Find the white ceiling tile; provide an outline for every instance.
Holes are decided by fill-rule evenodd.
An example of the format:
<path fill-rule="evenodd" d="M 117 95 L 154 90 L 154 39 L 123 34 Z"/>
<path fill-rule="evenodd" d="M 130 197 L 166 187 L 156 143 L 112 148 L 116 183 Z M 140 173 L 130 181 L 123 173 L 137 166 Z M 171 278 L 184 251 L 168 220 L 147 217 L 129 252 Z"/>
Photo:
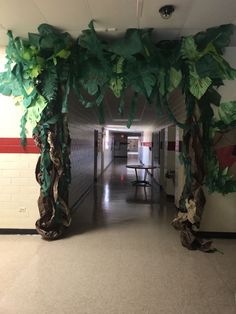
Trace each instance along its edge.
<path fill-rule="evenodd" d="M 88 0 L 91 10 L 94 19 L 95 19 L 97 27 L 115 27 L 119 30 L 123 30 L 129 28 L 137 28 L 136 5 L 136 0 L 105 0 L 101 1 L 95 0 Z"/>
<path fill-rule="evenodd" d="M 190 10 L 191 10 L 193 0 L 174 0 L 170 3 L 176 8 L 172 15 L 169 19 L 163 19 L 159 13 L 159 9 L 163 6 L 167 4 L 165 0 L 158 0 L 160 1 L 152 0 L 144 0 L 143 14 L 140 20 L 140 26 L 144 28 L 149 27 L 161 28 L 168 29 L 168 28 L 172 29 L 179 28 L 183 26 Z"/>
<path fill-rule="evenodd" d="M 64 30 L 78 30 L 78 35 L 81 31 L 81 30 L 86 28 L 92 17 L 86 0 L 66 0 L 68 1 L 60 0 L 34 0 L 36 4 L 39 8 L 42 13 L 46 18 L 49 24 L 53 25 L 60 28 Z"/>
<path fill-rule="evenodd" d="M 38 25 L 45 22 L 45 20 L 43 16 L 37 7 L 32 0 L 20 0 L 22 1 L 14 0 L 0 0 L 0 23 L 7 29 L 12 30 L 15 35 L 22 35 L 23 33 L 24 38 L 27 34 L 27 32 L 33 32 L 37 30 Z M 2 40 L 1 43 L 2 45 Z"/>
<path fill-rule="evenodd" d="M 204 29 L 209 27 L 216 26 L 221 24 L 232 23 L 235 21 L 236 13 L 236 0 L 194 0 L 194 3 L 184 26 L 186 28 L 200 28 Z"/>

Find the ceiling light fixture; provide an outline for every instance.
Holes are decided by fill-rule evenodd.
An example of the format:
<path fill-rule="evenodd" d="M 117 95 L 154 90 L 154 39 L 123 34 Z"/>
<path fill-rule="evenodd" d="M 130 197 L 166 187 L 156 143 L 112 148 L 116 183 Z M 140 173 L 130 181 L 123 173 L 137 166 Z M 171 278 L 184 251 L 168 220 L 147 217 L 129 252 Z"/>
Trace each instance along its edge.
<path fill-rule="evenodd" d="M 116 32 L 117 30 L 117 28 L 113 27 L 103 28 L 95 27 L 95 31 L 98 32 Z"/>
<path fill-rule="evenodd" d="M 166 5 L 164 6 L 159 9 L 159 12 L 162 18 L 165 19 L 169 19 L 174 11 L 175 9 L 176 8 L 172 5 Z"/>
<path fill-rule="evenodd" d="M 137 0 L 136 5 L 136 14 L 137 18 L 141 18 L 143 9 L 143 0 Z"/>

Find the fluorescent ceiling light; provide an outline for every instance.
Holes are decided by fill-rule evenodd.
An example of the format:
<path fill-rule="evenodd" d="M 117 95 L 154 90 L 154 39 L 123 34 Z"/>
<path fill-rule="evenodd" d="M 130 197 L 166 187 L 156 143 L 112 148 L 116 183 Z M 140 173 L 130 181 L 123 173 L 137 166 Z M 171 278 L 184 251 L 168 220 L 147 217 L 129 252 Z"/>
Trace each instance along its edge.
<path fill-rule="evenodd" d="M 95 31 L 98 32 L 116 32 L 117 30 L 117 28 L 113 27 L 103 28 L 95 27 Z"/>
<path fill-rule="evenodd" d="M 137 0 L 136 7 L 136 14 L 137 18 L 140 18 L 142 16 L 143 6 L 143 0 Z"/>
<path fill-rule="evenodd" d="M 128 139 L 139 139 L 141 137 L 137 136 L 128 136 Z"/>
<path fill-rule="evenodd" d="M 117 122 L 128 122 L 129 119 L 123 118 L 125 119 L 119 118 L 115 119 L 112 119 L 112 121 Z M 135 122 L 139 122 L 142 120 L 138 119 L 134 119 L 131 121 Z"/>

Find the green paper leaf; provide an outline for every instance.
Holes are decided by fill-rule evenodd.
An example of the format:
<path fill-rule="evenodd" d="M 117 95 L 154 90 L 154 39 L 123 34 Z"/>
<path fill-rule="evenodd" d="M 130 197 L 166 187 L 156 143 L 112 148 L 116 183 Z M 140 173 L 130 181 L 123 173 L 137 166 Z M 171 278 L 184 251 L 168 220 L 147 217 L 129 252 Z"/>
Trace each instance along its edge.
<path fill-rule="evenodd" d="M 71 52 L 70 51 L 66 49 L 64 49 L 60 50 L 57 54 L 56 52 L 56 56 L 64 59 L 68 59 L 68 58 L 71 54 Z"/>
<path fill-rule="evenodd" d="M 34 65 L 30 72 L 30 76 L 33 78 L 34 78 L 38 77 L 42 70 L 41 65 Z"/>
<path fill-rule="evenodd" d="M 168 91 L 170 92 L 177 88 L 179 85 L 182 79 L 182 74 L 180 70 L 177 70 L 173 67 L 170 68 L 169 80 L 170 82 L 169 81 L 169 86 Z"/>
<path fill-rule="evenodd" d="M 40 42 L 40 35 L 38 34 L 32 33 L 28 33 L 28 36 L 30 44 L 34 46 L 38 47 Z"/>
<path fill-rule="evenodd" d="M 235 122 L 236 120 L 236 101 L 233 101 L 229 102 L 221 103 L 219 109 L 219 116 L 221 120 L 222 120 L 224 124 L 229 125 L 233 122 Z"/>
<path fill-rule="evenodd" d="M 46 106 L 47 104 L 43 96 L 38 96 L 36 100 L 31 105 L 27 110 L 27 121 L 29 121 L 33 129 L 36 126 L 39 121 L 40 121 L 42 112 Z"/>
<path fill-rule="evenodd" d="M 0 93 L 6 96 L 10 96 L 12 94 L 12 90 L 10 86 L 8 85 L 4 85 L 0 84 Z"/>
<path fill-rule="evenodd" d="M 199 99 L 203 96 L 209 87 L 211 85 L 212 81 L 209 77 L 201 78 L 199 76 L 196 71 L 195 67 L 193 66 L 190 71 L 190 78 L 189 82 L 190 86 L 189 89 L 192 95 Z"/>
<path fill-rule="evenodd" d="M 54 66 L 50 66 L 49 68 L 42 73 L 41 80 L 40 89 L 42 94 L 48 102 L 52 101 L 56 97 L 58 88 L 58 78 L 57 74 L 56 69 Z"/>
<path fill-rule="evenodd" d="M 205 32 L 201 32 L 195 35 L 194 37 L 195 41 L 200 48 L 200 49 L 204 49 L 209 43 L 211 43 L 221 52 L 223 48 L 224 48 L 229 45 L 230 41 L 230 37 L 233 33 L 233 27 L 235 27 L 231 24 L 227 24 L 216 27 L 208 28 Z"/>
<path fill-rule="evenodd" d="M 120 115 L 123 115 L 124 111 L 125 100 L 124 99 L 124 94 L 121 94 L 119 107 L 118 110 Z"/>
<path fill-rule="evenodd" d="M 182 57 L 188 60 L 194 61 L 198 59 L 200 57 L 200 53 L 197 50 L 197 46 L 194 40 L 193 36 L 187 36 L 189 37 L 184 37 L 182 40 L 181 49 L 181 53 Z"/>
<path fill-rule="evenodd" d="M 22 146 L 26 146 L 27 144 L 26 128 L 27 118 L 27 112 L 26 110 L 22 117 L 20 121 L 20 126 L 21 132 L 20 130 L 21 144 Z"/>
<path fill-rule="evenodd" d="M 87 90 L 90 95 L 95 95 L 98 91 L 98 86 L 96 81 L 94 79 L 93 81 L 89 81 L 85 83 L 87 84 L 84 84 L 84 86 Z"/>
<path fill-rule="evenodd" d="M 128 29 L 125 34 L 124 38 L 119 39 L 109 45 L 109 51 L 110 51 L 118 55 L 122 56 L 126 58 L 129 58 L 134 55 L 142 51 L 143 49 L 143 45 L 141 40 L 140 31 L 137 29 Z"/>
<path fill-rule="evenodd" d="M 127 126 L 127 128 L 130 128 L 135 117 L 136 113 L 137 106 L 138 94 L 139 93 L 135 92 L 132 99 L 130 112 L 129 115 Z"/>
<path fill-rule="evenodd" d="M 63 97 L 62 102 L 62 107 L 61 112 L 64 113 L 68 113 L 68 106 L 67 101 L 68 103 L 68 97 L 70 90 L 70 76 L 69 76 L 66 83 Z"/>
<path fill-rule="evenodd" d="M 113 91 L 114 94 L 118 99 L 121 95 L 121 93 L 123 89 L 124 81 L 122 77 L 114 77 L 110 79 L 110 81 L 109 86 L 112 91 Z"/>
<path fill-rule="evenodd" d="M 104 124 L 105 123 L 104 114 L 104 105 L 102 101 L 101 102 L 98 107 L 98 114 L 99 122 L 100 124 Z"/>

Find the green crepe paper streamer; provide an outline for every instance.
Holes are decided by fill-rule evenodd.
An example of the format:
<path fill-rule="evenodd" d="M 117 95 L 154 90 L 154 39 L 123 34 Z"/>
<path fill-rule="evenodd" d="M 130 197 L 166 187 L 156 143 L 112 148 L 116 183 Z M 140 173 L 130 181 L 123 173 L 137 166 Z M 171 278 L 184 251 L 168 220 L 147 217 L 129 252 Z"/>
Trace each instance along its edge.
<path fill-rule="evenodd" d="M 69 76 L 66 83 L 63 97 L 62 104 L 62 108 L 61 112 L 64 113 L 68 113 L 68 97 L 70 90 L 71 81 L 71 77 L 69 74 Z"/>
<path fill-rule="evenodd" d="M 137 106 L 138 94 L 139 93 L 135 92 L 132 99 L 130 112 L 129 115 L 128 123 L 127 124 L 127 128 L 130 128 L 135 117 L 136 113 Z"/>
<path fill-rule="evenodd" d="M 21 131 L 20 130 L 21 144 L 22 146 L 26 146 L 27 144 L 26 128 L 27 118 L 27 110 L 23 115 L 20 121 L 20 125 Z"/>
<path fill-rule="evenodd" d="M 105 123 L 104 114 L 104 106 L 103 101 L 99 104 L 98 108 L 98 112 L 99 122 L 100 124 L 104 124 Z"/>

